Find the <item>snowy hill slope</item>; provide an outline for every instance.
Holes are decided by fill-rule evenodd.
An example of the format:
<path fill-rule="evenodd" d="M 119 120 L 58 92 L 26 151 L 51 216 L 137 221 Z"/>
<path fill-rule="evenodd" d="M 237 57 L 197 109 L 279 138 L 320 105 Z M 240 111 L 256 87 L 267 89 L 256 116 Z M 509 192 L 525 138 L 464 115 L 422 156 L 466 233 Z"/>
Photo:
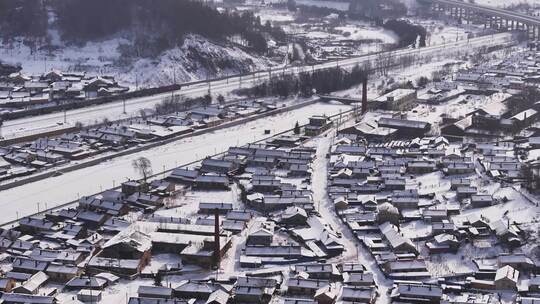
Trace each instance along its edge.
<path fill-rule="evenodd" d="M 226 47 L 210 41 L 198 35 L 189 35 L 180 48 L 176 48 L 165 51 L 157 60 L 140 59 L 135 62 L 130 69 L 121 74 L 117 75 L 119 80 L 129 83 L 141 82 L 147 85 L 155 86 L 169 84 L 176 82 L 183 82 L 241 73 L 259 69 L 263 69 L 271 65 L 270 61 L 263 58 L 259 58 L 249 54 L 237 47 L 231 46 Z"/>
<path fill-rule="evenodd" d="M 161 55 L 153 59 L 137 59 L 127 65 L 119 61 L 121 55 L 118 49 L 119 45 L 129 43 L 125 38 L 113 38 L 103 41 L 87 43 L 83 46 L 65 45 L 53 34 L 52 44 L 56 47 L 34 51 L 20 40 L 7 44 L 0 43 L 0 61 L 21 65 L 25 74 L 38 75 L 53 69 L 75 72 L 85 72 L 90 75 L 104 74 L 113 76 L 123 84 L 134 88 L 137 83 L 139 88 L 173 83 L 175 78 L 179 82 L 210 78 L 217 76 L 245 72 L 256 69 L 262 69 L 273 64 L 269 60 L 251 55 L 239 48 L 231 45 L 221 45 L 200 36 L 194 35 L 187 36 L 182 46 L 164 51 Z"/>

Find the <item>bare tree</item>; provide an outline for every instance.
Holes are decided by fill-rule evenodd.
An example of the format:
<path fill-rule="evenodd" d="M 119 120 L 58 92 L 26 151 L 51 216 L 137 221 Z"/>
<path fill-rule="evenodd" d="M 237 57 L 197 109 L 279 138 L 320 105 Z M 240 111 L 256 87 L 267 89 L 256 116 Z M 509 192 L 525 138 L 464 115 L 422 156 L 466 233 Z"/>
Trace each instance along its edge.
<path fill-rule="evenodd" d="M 144 109 L 140 109 L 139 112 L 140 117 L 144 120 L 148 119 L 147 118 L 147 114 L 145 110 Z"/>
<path fill-rule="evenodd" d="M 147 181 L 148 176 L 152 174 L 152 168 L 151 161 L 145 157 L 140 157 L 132 161 L 132 165 L 135 171 L 139 173 L 142 177 L 145 182 Z"/>

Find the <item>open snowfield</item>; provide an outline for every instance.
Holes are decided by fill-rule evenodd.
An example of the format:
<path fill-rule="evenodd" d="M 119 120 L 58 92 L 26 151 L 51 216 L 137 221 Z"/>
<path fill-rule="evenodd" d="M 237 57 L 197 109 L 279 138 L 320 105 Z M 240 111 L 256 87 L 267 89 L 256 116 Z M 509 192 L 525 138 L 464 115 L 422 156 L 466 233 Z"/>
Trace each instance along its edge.
<path fill-rule="evenodd" d="M 376 27 L 375 28 L 368 25 L 356 23 L 353 23 L 342 26 L 336 27 L 335 29 L 344 33 L 349 33 L 350 36 L 342 38 L 343 39 L 363 40 L 366 39 L 376 39 L 380 40 L 384 43 L 397 43 L 398 39 L 397 35 L 393 32 L 382 28 Z"/>
<path fill-rule="evenodd" d="M 226 150 L 231 146 L 242 145 L 265 137 L 263 130 L 268 129 L 274 134 L 292 128 L 298 120 L 300 124 L 307 123 L 309 116 L 320 114 L 337 114 L 350 108 L 349 106 L 317 103 L 313 105 L 275 116 L 251 122 L 246 124 L 183 140 L 178 141 L 132 155 L 117 158 L 99 165 L 72 172 L 35 183 L 29 184 L 0 192 L 0 206 L 4 211 L 0 216 L 0 222 L 5 222 L 37 212 L 38 202 L 41 209 L 45 207 L 51 207 L 77 199 L 77 197 L 92 194 L 119 184 L 129 178 L 138 178 L 132 168 L 131 161 L 136 158 L 143 156 L 151 160 L 154 172 L 170 169 L 178 165 L 191 162 L 209 155 Z"/>
<path fill-rule="evenodd" d="M 474 34 L 482 33 L 482 30 L 477 27 L 464 25 L 459 26 L 451 25 L 443 25 L 439 23 L 419 22 L 419 24 L 423 25 L 426 29 L 429 34 L 426 40 L 426 45 L 437 45 L 444 44 L 450 42 L 462 40 L 466 39 Z"/>

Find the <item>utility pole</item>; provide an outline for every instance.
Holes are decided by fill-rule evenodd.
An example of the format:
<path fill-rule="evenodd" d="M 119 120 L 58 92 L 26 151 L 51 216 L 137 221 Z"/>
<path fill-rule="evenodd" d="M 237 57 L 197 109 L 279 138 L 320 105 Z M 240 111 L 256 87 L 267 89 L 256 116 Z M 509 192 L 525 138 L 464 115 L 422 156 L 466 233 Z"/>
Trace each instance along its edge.
<path fill-rule="evenodd" d="M 67 113 L 65 108 L 64 111 L 64 116 L 63 114 L 64 120 L 64 124 L 68 123 L 67 122 Z"/>
<path fill-rule="evenodd" d="M 123 102 L 123 114 L 126 114 L 126 101 L 124 97 Z"/>

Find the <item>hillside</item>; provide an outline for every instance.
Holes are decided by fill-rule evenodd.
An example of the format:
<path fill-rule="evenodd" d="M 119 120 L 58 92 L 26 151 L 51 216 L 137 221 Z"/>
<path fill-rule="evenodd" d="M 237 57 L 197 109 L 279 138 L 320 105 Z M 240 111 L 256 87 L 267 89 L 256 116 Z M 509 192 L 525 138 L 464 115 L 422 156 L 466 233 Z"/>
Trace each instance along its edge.
<path fill-rule="evenodd" d="M 144 87 L 205 78 L 228 74 L 246 72 L 253 69 L 266 67 L 271 63 L 263 58 L 268 54 L 268 40 L 281 40 L 285 35 L 280 29 L 264 24 L 250 12 L 229 12 L 198 2 L 186 0 L 164 0 L 159 2 L 144 0 L 98 0 L 94 1 L 70 0 L 53 0 L 45 2 L 38 2 L 23 0 L 0 0 L 0 58 L 7 63 L 19 63 L 26 74 L 40 74 L 53 68 L 65 71 L 86 72 L 90 74 L 108 74 L 131 86 Z M 36 20 L 34 23 L 17 23 L 22 18 Z M 230 42 L 234 36 L 235 43 Z"/>

